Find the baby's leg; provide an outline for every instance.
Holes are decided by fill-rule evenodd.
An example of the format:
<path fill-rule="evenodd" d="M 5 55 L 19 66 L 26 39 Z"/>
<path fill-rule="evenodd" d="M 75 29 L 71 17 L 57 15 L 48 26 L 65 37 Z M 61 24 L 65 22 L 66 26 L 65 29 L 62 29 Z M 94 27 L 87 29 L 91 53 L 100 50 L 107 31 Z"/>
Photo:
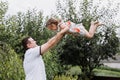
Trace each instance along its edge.
<path fill-rule="evenodd" d="M 85 28 L 85 36 L 88 38 L 92 38 L 93 37 L 95 32 L 97 28 L 97 27 L 101 25 L 99 22 L 91 22 L 91 27 L 90 25 L 89 33 Z"/>

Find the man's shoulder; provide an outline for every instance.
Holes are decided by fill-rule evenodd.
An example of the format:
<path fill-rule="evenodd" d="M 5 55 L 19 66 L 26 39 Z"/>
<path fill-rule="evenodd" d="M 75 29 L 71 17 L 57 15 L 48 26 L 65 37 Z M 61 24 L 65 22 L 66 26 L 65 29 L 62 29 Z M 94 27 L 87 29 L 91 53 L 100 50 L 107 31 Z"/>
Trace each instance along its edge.
<path fill-rule="evenodd" d="M 28 49 L 25 53 L 35 52 L 33 51 L 38 50 L 40 49 L 40 46 L 36 46 L 36 47 Z"/>

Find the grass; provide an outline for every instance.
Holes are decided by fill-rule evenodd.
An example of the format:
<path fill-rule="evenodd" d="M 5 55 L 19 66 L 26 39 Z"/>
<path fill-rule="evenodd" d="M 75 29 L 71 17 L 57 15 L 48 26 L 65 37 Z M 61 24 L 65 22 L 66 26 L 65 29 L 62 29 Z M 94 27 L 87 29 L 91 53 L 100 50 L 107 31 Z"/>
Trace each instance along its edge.
<path fill-rule="evenodd" d="M 101 67 L 93 70 L 95 75 L 96 76 L 100 76 L 113 77 L 120 77 L 120 69 L 113 68 L 107 67 Z"/>
<path fill-rule="evenodd" d="M 117 54 L 120 55 L 120 52 Z"/>
<path fill-rule="evenodd" d="M 95 76 L 99 76 L 110 77 L 120 77 L 120 69 L 112 68 L 106 66 L 102 66 L 93 70 Z M 77 67 L 73 67 L 69 70 L 68 71 L 67 73 L 73 75 L 77 75 L 81 74 L 81 70 L 79 66 L 75 66 Z"/>

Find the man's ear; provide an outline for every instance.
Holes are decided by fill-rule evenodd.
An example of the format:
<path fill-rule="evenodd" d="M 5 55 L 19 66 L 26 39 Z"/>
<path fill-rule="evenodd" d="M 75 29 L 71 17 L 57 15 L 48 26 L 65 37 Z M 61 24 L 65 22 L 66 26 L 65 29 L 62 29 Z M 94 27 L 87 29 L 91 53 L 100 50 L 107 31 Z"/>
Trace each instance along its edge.
<path fill-rule="evenodd" d="M 30 44 L 28 42 L 27 47 L 28 48 L 30 48 Z"/>

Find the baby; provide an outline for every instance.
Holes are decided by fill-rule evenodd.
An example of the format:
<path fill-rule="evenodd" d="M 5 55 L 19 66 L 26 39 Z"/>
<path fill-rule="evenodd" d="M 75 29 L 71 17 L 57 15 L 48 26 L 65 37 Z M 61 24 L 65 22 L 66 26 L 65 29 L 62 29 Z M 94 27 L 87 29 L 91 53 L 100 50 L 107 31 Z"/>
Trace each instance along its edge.
<path fill-rule="evenodd" d="M 91 22 L 91 25 L 89 31 L 86 30 L 82 24 L 83 23 L 79 24 L 76 24 L 70 21 L 64 22 L 60 20 L 57 20 L 53 18 L 50 18 L 46 23 L 46 27 L 51 30 L 58 31 L 59 31 L 66 27 L 66 26 L 70 27 L 68 33 L 75 34 L 87 37 L 88 38 L 92 38 L 93 37 L 96 30 L 98 26 L 103 25 L 98 22 Z"/>

